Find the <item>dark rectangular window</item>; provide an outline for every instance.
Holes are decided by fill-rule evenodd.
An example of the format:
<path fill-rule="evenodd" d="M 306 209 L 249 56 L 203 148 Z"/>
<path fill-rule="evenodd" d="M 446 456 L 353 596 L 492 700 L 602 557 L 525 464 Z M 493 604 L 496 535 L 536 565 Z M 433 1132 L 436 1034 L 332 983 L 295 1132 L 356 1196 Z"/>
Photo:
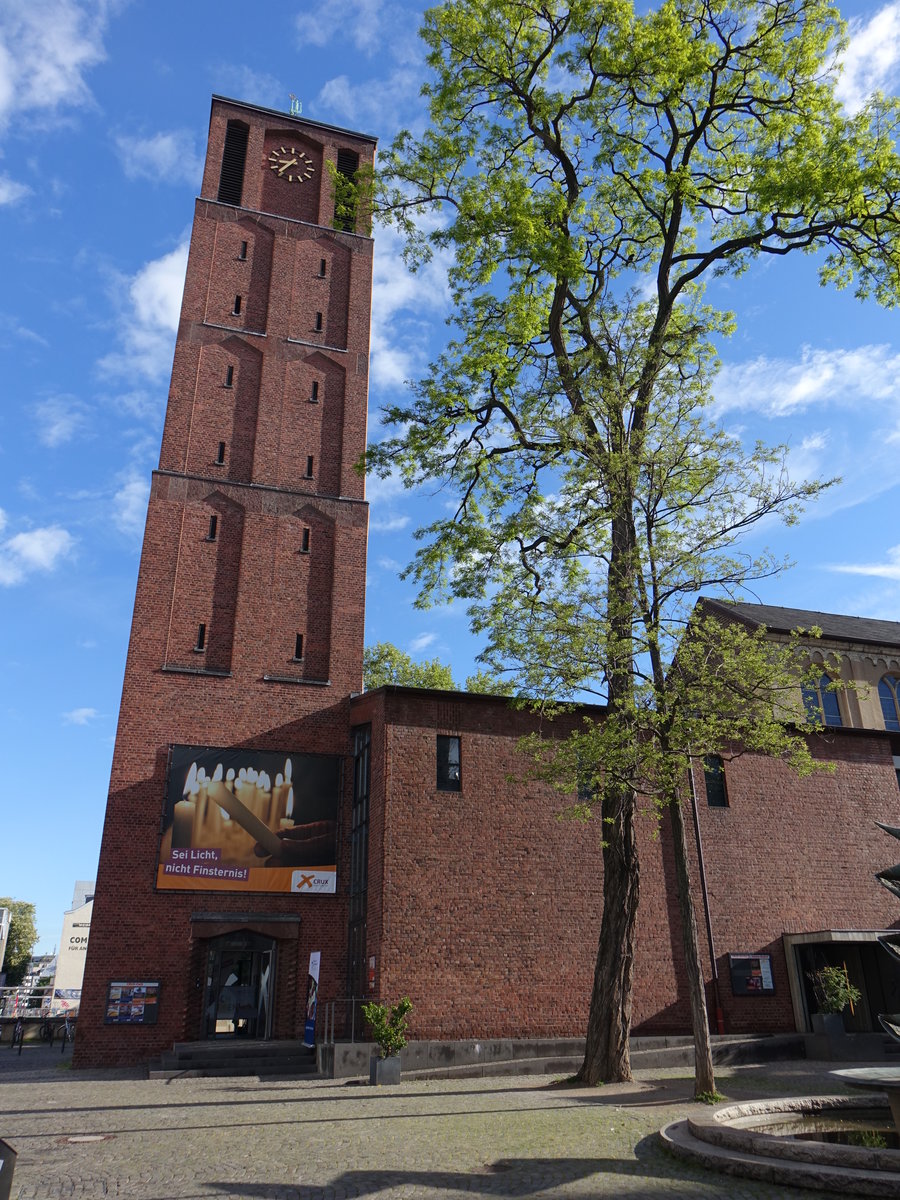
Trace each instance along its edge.
<path fill-rule="evenodd" d="M 323 314 L 317 311 L 315 319 L 315 331 L 322 331 L 323 327 Z"/>
<path fill-rule="evenodd" d="M 233 365 L 228 365 L 226 369 L 224 385 L 227 388 L 233 388 L 234 369 Z"/>
<path fill-rule="evenodd" d="M 211 515 L 209 519 L 209 526 L 207 538 L 208 541 L 215 541 L 217 534 L 217 515 Z"/>
<path fill-rule="evenodd" d="M 461 791 L 461 783 L 460 738 L 456 736 L 447 736 L 437 735 L 437 789 L 444 791 Z"/>
<path fill-rule="evenodd" d="M 229 121 L 226 129 L 217 199 L 219 202 L 237 206 L 241 203 L 249 130 L 249 126 L 239 121 Z"/>
<path fill-rule="evenodd" d="M 242 307 L 242 295 L 236 295 L 234 302 L 233 315 L 240 315 Z"/>
<path fill-rule="evenodd" d="M 301 660 L 303 657 L 303 635 L 299 633 L 296 636 L 295 641 L 294 660 Z"/>
<path fill-rule="evenodd" d="M 206 637 L 206 627 L 205 623 L 200 623 L 198 627 L 197 639 L 195 647 L 195 651 L 202 651 L 205 649 Z"/>
<path fill-rule="evenodd" d="M 310 530 L 308 527 L 304 527 L 302 532 L 300 552 L 303 553 L 308 553 L 310 545 Z"/>
<path fill-rule="evenodd" d="M 729 807 L 723 760 L 719 755 L 707 755 L 704 760 L 704 772 L 707 803 L 709 807 Z"/>
<path fill-rule="evenodd" d="M 238 258 L 243 261 L 247 259 L 248 249 L 248 241 L 241 241 L 240 250 Z"/>
<path fill-rule="evenodd" d="M 323 279 L 326 275 L 327 265 L 327 260 L 323 258 L 320 261 L 320 266 L 318 276 Z"/>
<path fill-rule="evenodd" d="M 307 458 L 306 477 L 311 478 L 313 477 L 314 457 L 309 455 Z"/>
<path fill-rule="evenodd" d="M 219 442 L 218 447 L 217 459 L 216 460 L 217 465 L 223 465 L 225 461 L 226 442 Z"/>
<path fill-rule="evenodd" d="M 319 385 L 318 381 L 313 381 L 311 389 L 310 403 L 319 403 Z"/>

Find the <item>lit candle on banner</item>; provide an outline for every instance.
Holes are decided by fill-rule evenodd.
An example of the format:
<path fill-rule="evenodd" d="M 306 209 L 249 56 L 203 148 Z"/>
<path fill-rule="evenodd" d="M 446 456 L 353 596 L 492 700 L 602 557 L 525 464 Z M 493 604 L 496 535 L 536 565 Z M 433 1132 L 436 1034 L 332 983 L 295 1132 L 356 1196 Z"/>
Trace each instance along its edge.
<path fill-rule="evenodd" d="M 294 800 L 293 789 L 289 788 L 286 805 L 286 813 L 285 817 L 280 819 L 279 823 L 280 829 L 286 829 L 293 828 L 294 824 L 293 815 L 293 806 Z"/>
<path fill-rule="evenodd" d="M 275 835 L 244 803 L 241 798 L 228 792 L 223 783 L 218 781 L 209 784 L 210 799 L 221 807 L 232 820 L 225 823 L 233 838 L 236 824 L 255 842 L 259 842 L 270 855 L 278 855 L 281 850 L 281 844 Z M 246 793 L 247 788 L 241 790 Z"/>
<path fill-rule="evenodd" d="M 196 793 L 193 797 L 196 806 L 194 820 L 193 835 L 195 844 L 204 823 L 207 805 L 207 785 L 209 781 L 204 768 L 198 768 L 196 782 L 197 788 Z"/>
<path fill-rule="evenodd" d="M 193 798 L 199 790 L 197 782 L 197 766 L 194 762 L 189 770 L 185 785 L 182 800 L 175 803 L 174 808 L 172 831 L 172 848 L 187 848 L 191 847 L 196 808 L 196 803 Z"/>
<path fill-rule="evenodd" d="M 282 815 L 283 797 L 285 791 L 283 775 L 277 772 L 274 786 L 271 795 L 271 802 L 268 815 L 267 823 L 270 828 L 277 829 Z"/>
<path fill-rule="evenodd" d="M 222 782 L 223 776 L 223 768 L 221 763 L 216 766 L 211 780 L 206 787 L 206 799 L 204 811 L 204 829 L 206 842 L 214 845 L 221 828 L 222 822 L 221 810 L 209 797 L 209 786 L 213 783 L 218 784 Z"/>
<path fill-rule="evenodd" d="M 266 772 L 260 772 L 257 778 L 255 800 L 253 811 L 264 821 L 268 821 L 271 806 L 270 783 L 270 778 Z"/>

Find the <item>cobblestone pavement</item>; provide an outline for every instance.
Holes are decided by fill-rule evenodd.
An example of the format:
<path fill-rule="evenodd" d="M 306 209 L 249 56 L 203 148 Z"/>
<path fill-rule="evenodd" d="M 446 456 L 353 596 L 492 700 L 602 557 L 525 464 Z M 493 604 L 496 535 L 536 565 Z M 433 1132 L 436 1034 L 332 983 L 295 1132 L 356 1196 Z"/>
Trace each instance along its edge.
<path fill-rule="evenodd" d="M 119 1197 L 135 1200 L 340 1200 L 370 1196 L 385 1200 L 445 1200 L 474 1195 L 571 1200 L 616 1197 L 655 1200 L 664 1197 L 801 1200 L 821 1193 L 722 1177 L 676 1162 L 657 1145 L 655 1130 L 691 1111 L 691 1080 L 684 1068 L 642 1073 L 637 1083 L 580 1090 L 545 1077 L 415 1080 L 380 1089 L 344 1081 L 271 1081 L 254 1078 L 145 1080 L 135 1071 L 73 1072 L 56 1048 L 26 1047 L 21 1057 L 0 1047 L 0 1135 L 19 1152 L 12 1189 L 13 1200 Z M 828 1079 L 826 1064 L 791 1063 L 722 1069 L 717 1077 L 720 1090 L 731 1098 L 840 1092 Z"/>

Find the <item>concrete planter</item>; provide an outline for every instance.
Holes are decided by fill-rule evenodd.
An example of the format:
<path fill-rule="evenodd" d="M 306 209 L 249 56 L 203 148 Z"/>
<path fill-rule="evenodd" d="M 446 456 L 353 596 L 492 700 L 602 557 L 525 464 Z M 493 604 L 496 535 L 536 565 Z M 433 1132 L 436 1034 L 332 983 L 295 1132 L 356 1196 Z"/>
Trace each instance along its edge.
<path fill-rule="evenodd" d="M 401 1075 L 401 1059 L 399 1055 L 383 1058 L 373 1055 L 370 1059 L 369 1081 L 370 1085 L 394 1085 L 400 1083 Z"/>
<path fill-rule="evenodd" d="M 812 1013 L 811 1018 L 813 1032 L 822 1033 L 832 1037 L 840 1036 L 845 1033 L 843 1017 L 842 1013 Z"/>

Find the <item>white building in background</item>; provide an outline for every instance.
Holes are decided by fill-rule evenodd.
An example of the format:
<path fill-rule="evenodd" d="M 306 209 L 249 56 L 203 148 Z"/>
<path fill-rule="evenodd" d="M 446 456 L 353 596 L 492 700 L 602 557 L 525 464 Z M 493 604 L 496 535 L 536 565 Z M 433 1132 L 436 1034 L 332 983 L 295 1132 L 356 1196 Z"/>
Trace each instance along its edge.
<path fill-rule="evenodd" d="M 74 889 L 72 908 L 65 913 L 59 947 L 53 988 L 52 1013 L 59 1013 L 72 1009 L 77 1010 L 80 1000 L 85 961 L 89 935 L 95 885 L 93 881 L 78 881 Z"/>

